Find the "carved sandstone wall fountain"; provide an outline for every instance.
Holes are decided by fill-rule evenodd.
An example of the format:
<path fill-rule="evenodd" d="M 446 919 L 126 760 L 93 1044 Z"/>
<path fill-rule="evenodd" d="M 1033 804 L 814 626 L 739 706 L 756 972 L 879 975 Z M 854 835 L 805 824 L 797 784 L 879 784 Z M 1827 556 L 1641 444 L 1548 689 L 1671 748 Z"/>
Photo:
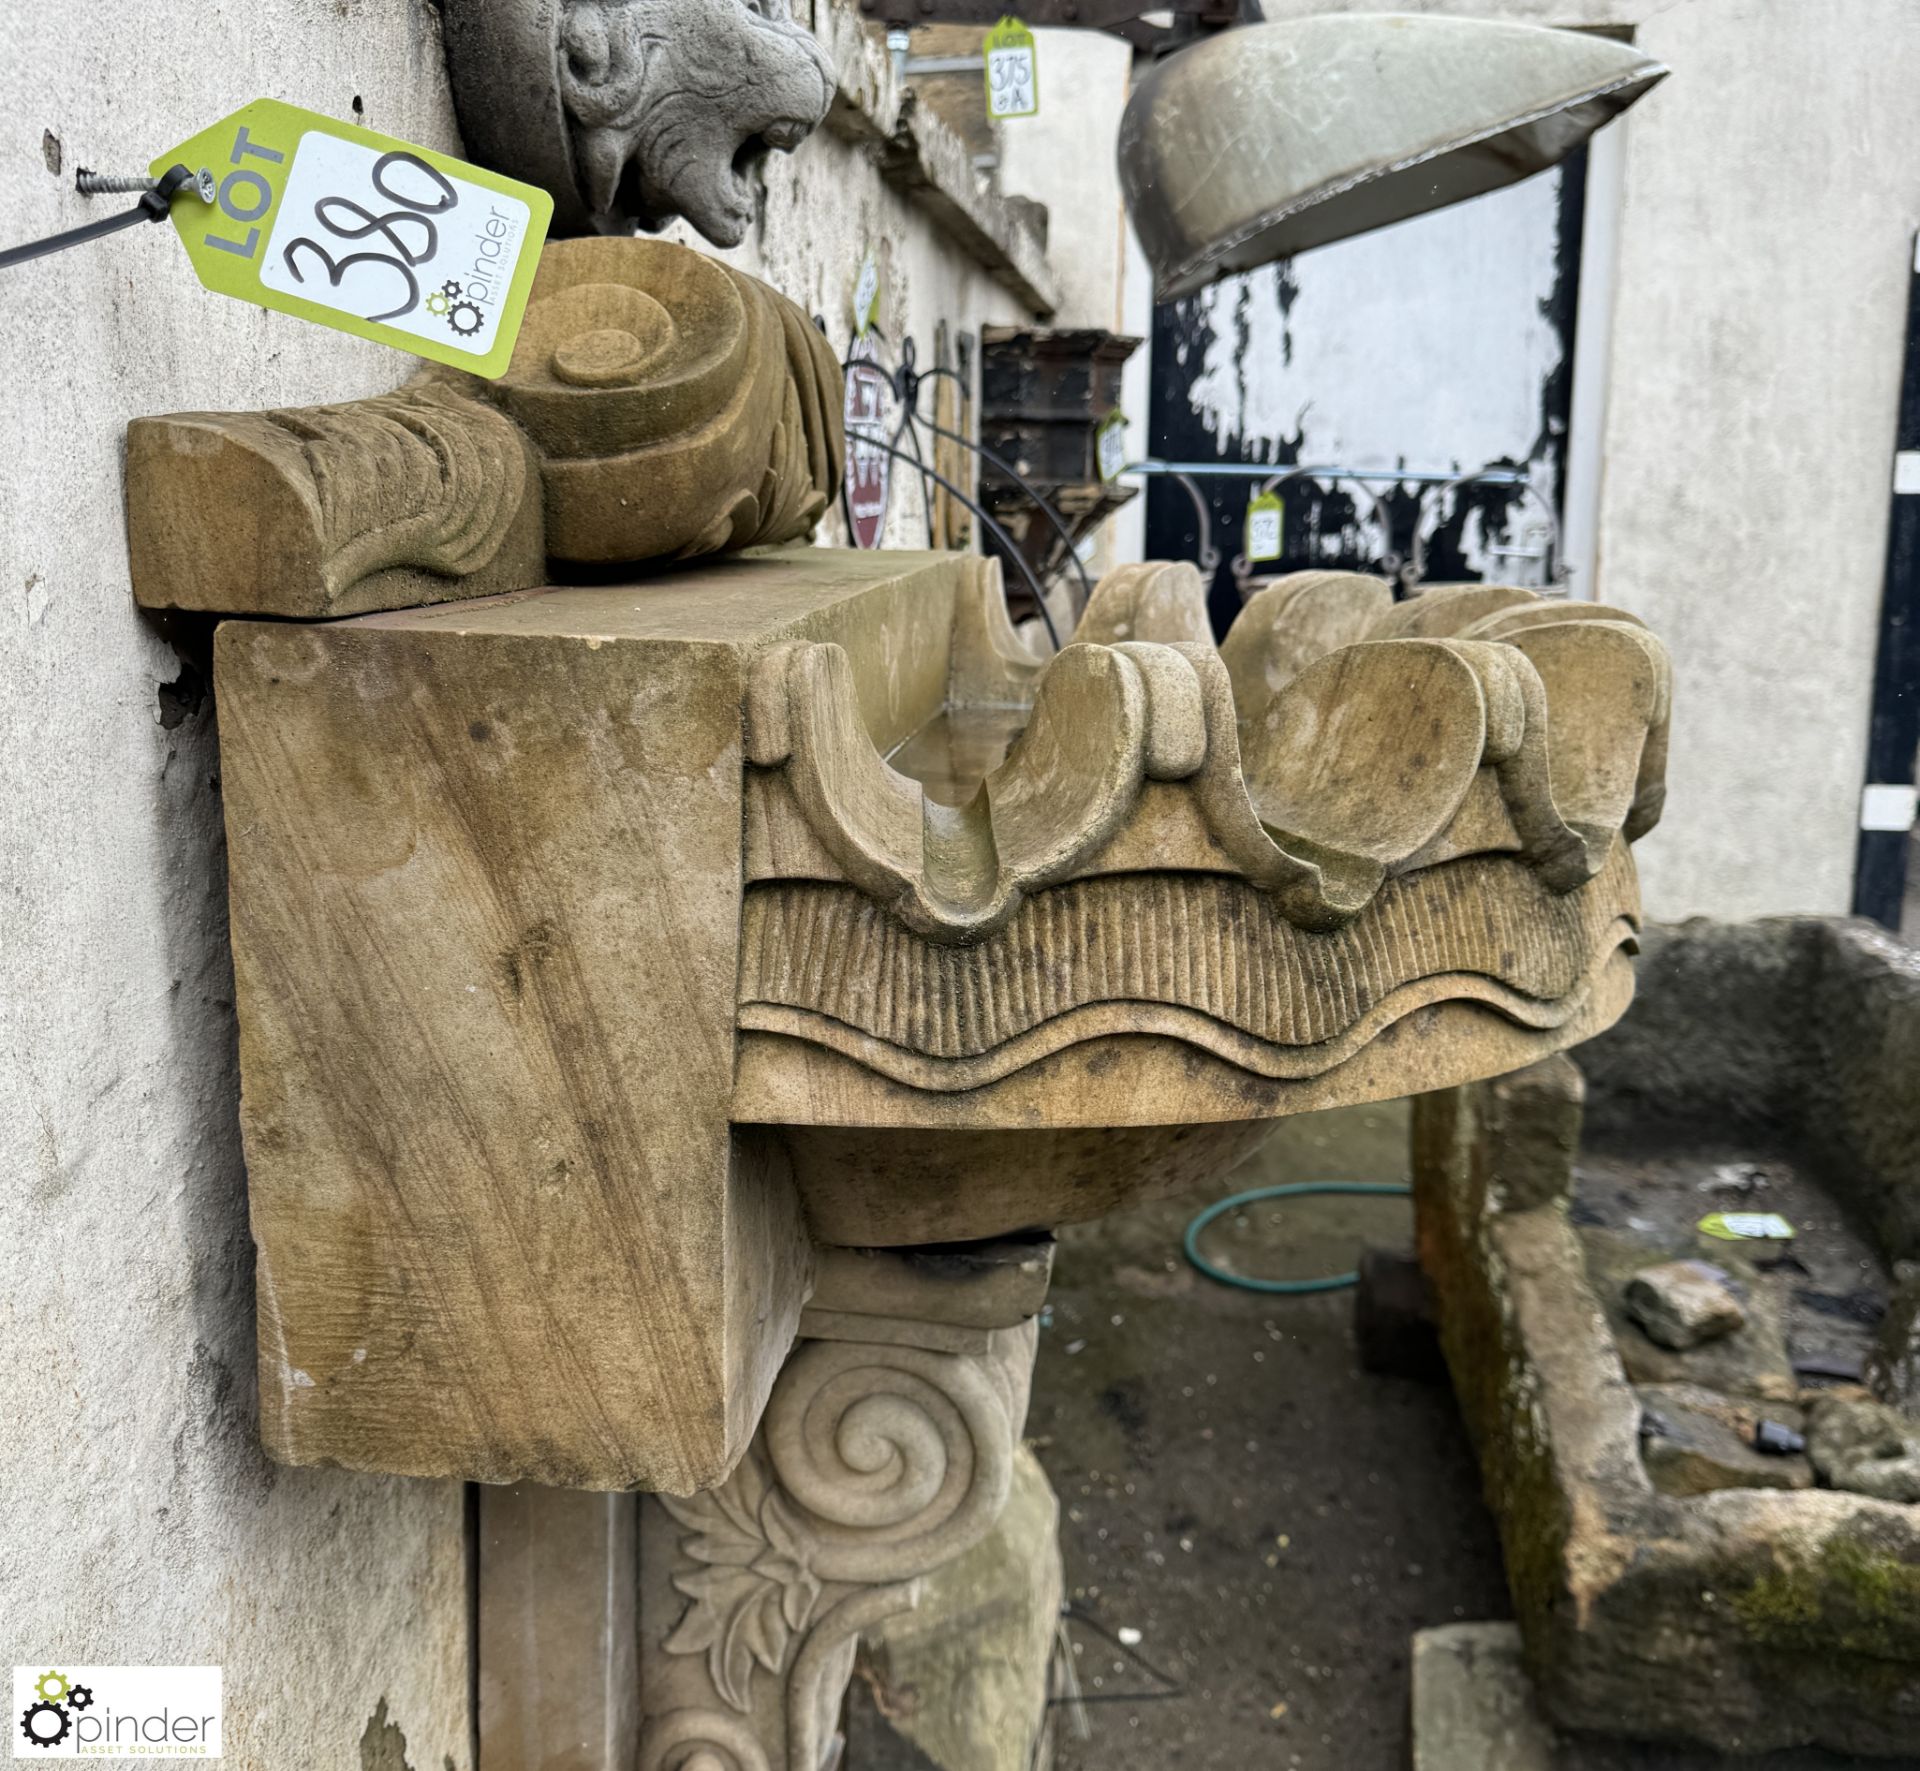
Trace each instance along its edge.
<path fill-rule="evenodd" d="M 1048 1264 L 1029 1232 L 1206 1180 L 1256 1144 L 1275 1115 L 1453 1085 L 1518 1067 L 1609 1025 L 1629 999 L 1637 897 L 1628 843 L 1658 818 L 1668 705 L 1665 653 L 1631 616 L 1477 585 L 1397 604 L 1376 580 L 1306 574 L 1262 593 L 1216 650 L 1192 567 L 1130 566 L 1102 581 L 1067 649 L 1042 659 L 1007 624 L 996 570 L 971 556 L 790 547 L 837 489 L 837 369 L 791 303 L 678 247 L 601 239 L 550 247 L 512 370 L 496 390 L 439 373 L 383 399 L 301 413 L 175 416 L 135 424 L 128 449 L 136 592 L 147 605 L 223 612 L 215 653 L 260 1320 L 262 1435 L 282 1461 L 592 1489 L 642 1488 L 641 1689 L 647 1771 L 816 1771 L 859 1636 L 991 1528 L 1007 1494 Z"/>

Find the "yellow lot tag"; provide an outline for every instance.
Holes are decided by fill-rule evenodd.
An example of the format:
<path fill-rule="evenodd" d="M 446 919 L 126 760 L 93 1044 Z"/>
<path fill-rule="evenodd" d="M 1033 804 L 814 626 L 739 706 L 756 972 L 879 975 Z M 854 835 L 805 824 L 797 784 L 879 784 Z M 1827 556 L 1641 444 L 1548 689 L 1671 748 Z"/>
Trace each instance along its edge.
<path fill-rule="evenodd" d="M 1250 563 L 1275 561 L 1281 557 L 1284 522 L 1284 501 L 1273 492 L 1262 492 L 1249 501 L 1245 526 L 1245 556 Z"/>
<path fill-rule="evenodd" d="M 1710 1214 L 1699 1221 L 1698 1230 L 1724 1241 L 1757 1240 L 1790 1240 L 1795 1238 L 1796 1230 L 1789 1220 L 1776 1213 L 1730 1212 Z"/>
<path fill-rule="evenodd" d="M 436 152 L 265 98 L 188 140 L 152 164 L 154 177 L 176 163 L 211 170 L 218 197 L 212 205 L 177 197 L 170 214 L 202 284 L 214 291 L 495 379 L 508 367 L 553 210 L 548 193 Z"/>
<path fill-rule="evenodd" d="M 983 48 L 988 116 L 997 120 L 1038 115 L 1037 76 L 1037 44 L 1033 33 L 1016 17 L 1007 14 L 986 35 Z"/>

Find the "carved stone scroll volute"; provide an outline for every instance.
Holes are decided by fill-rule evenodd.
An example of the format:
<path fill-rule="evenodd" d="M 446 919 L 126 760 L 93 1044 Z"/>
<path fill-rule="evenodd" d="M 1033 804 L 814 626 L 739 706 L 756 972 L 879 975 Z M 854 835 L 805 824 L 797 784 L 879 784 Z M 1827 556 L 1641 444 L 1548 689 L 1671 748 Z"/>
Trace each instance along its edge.
<path fill-rule="evenodd" d="M 917 1602 L 920 1577 L 958 1556 L 989 1533 L 1007 1500 L 1013 1451 L 1025 1413 L 1036 1338 L 1035 1325 L 960 1334 L 974 1349 L 958 1353 L 910 1343 L 914 1338 L 958 1344 L 946 1325 L 866 1318 L 871 1340 L 803 1340 L 775 1386 L 758 1439 L 727 1484 L 691 1498 L 651 1497 L 643 1503 L 641 1586 L 645 1727 L 641 1771 L 816 1771 L 828 1755 L 860 1632 Z"/>
<path fill-rule="evenodd" d="M 127 472 L 131 566 L 136 597 L 144 606 L 304 619 L 332 618 L 537 588 L 550 580 L 549 559 L 606 564 L 726 552 L 806 537 L 837 493 L 842 458 L 840 370 L 826 341 L 796 304 L 733 268 L 671 242 L 602 239 L 554 242 L 545 251 L 508 371 L 492 384 L 450 369 L 429 369 L 392 394 L 332 406 L 252 413 L 185 413 L 137 420 L 129 427 Z"/>

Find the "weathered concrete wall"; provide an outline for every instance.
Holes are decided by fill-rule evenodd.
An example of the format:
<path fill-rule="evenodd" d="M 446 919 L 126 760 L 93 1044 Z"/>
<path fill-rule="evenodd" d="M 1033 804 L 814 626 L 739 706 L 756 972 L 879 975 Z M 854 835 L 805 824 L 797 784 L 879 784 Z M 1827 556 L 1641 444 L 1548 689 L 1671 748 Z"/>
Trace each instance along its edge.
<path fill-rule="evenodd" d="M 1031 317 L 1007 290 L 930 225 L 925 211 L 878 174 L 862 148 L 822 129 L 792 156 L 775 156 L 767 162 L 762 219 L 741 247 L 718 253 L 682 223 L 669 234 L 765 280 L 826 321 L 835 352 L 845 353 L 850 341 L 852 295 L 865 254 L 872 248 L 881 276 L 880 361 L 895 366 L 901 339 L 914 337 L 922 369 L 932 366 L 937 325 L 946 319 L 950 334 Z M 895 462 L 883 545 L 925 547 L 924 483 L 908 464 Z M 837 509 L 823 527 L 823 540 L 844 546 L 844 532 Z M 935 396 L 930 386 L 922 395 L 921 412 L 932 417 Z"/>
<path fill-rule="evenodd" d="M 1555 170 L 1457 207 L 1425 215 L 1214 284 L 1177 307 L 1175 322 L 1158 333 L 1187 383 L 1156 410 L 1158 452 L 1177 456 L 1466 474 L 1499 463 L 1524 463 L 1549 504 L 1563 466 L 1575 254 L 1562 237 L 1564 172 Z M 1540 506 L 1502 495 L 1491 528 L 1480 512 L 1435 494 L 1424 514 L 1431 577 L 1479 576 L 1528 584 L 1545 583 L 1546 561 L 1494 553 L 1493 547 L 1544 553 L 1550 527 Z M 1235 546 L 1250 483 L 1214 481 L 1212 489 Z M 1377 559 L 1391 538 L 1362 501 L 1361 547 Z"/>
<path fill-rule="evenodd" d="M 1604 231 L 1613 274 L 1587 278 L 1581 324 L 1583 359 L 1605 366 L 1604 396 L 1575 387 L 1573 542 L 1583 573 L 1575 592 L 1636 609 L 1666 638 L 1676 661 L 1676 714 L 1666 822 L 1638 848 L 1650 913 L 1665 919 L 1849 908 L 1913 235 L 1920 213 L 1920 9 L 1902 0 L 1403 0 L 1400 10 L 1625 30 L 1674 73 L 1618 125 L 1620 172 L 1596 183 L 1589 198 L 1619 204 Z M 1380 8 L 1371 0 L 1267 0 L 1267 17 Z M 1447 229 L 1469 229 L 1480 205 L 1430 218 Z M 1337 246 L 1298 261 L 1308 289 L 1316 261 L 1351 249 Z M 1426 297 L 1403 286 L 1395 295 L 1414 311 Z M 1459 353 L 1440 343 L 1434 360 L 1449 368 Z M 1599 454 L 1599 489 L 1585 471 Z"/>
<path fill-rule="evenodd" d="M 1062 305 L 1052 325 L 1123 330 L 1123 256 L 1125 220 L 1117 184 L 1114 146 L 1130 86 L 1132 51 L 1123 41 L 1100 33 L 1056 29 L 1035 32 L 1042 106 L 1037 117 L 1007 121 L 1000 126 L 1000 182 L 1008 191 L 1033 198 L 1048 207 L 1048 249 L 1061 285 Z"/>
<path fill-rule="evenodd" d="M 1635 43 L 1671 66 L 1673 76 L 1625 119 L 1598 497 L 1593 527 L 1594 595 L 1640 612 L 1669 643 L 1676 665 L 1676 707 L 1667 819 L 1638 849 L 1649 912 L 1663 918 L 1845 911 L 1850 903 L 1913 233 L 1920 220 L 1920 11 L 1902 0 L 1505 0 L 1433 0 L 1419 9 L 1633 28 Z"/>
<path fill-rule="evenodd" d="M 1907 0 L 1696 0 L 1650 11 L 1635 40 L 1676 72 L 1629 117 L 1598 536 L 1598 595 L 1642 613 L 1674 653 L 1676 706 L 1666 823 L 1639 848 L 1649 912 L 1658 917 L 1845 911 L 1850 899 L 1913 234 L 1920 217 L 1920 11 Z"/>
<path fill-rule="evenodd" d="M 1043 203 L 1048 209 L 1048 253 L 1060 282 L 1062 304 L 1051 325 L 1101 328 L 1143 339 L 1124 373 L 1122 410 L 1128 421 L 1128 459 L 1146 456 L 1150 306 L 1141 314 L 1129 313 L 1129 233 L 1118 187 L 1114 148 L 1131 81 L 1132 49 L 1119 39 L 1095 32 L 1044 30 L 1036 32 L 1041 88 L 1040 115 L 1001 124 L 999 180 L 1007 190 Z M 1145 495 L 1105 522 L 1084 546 L 1093 575 L 1143 557 Z M 1140 263 L 1143 293 L 1151 286 Z"/>
<path fill-rule="evenodd" d="M 462 1490 L 458 1487 L 275 1469 L 255 1439 L 252 1263 L 239 1146 L 219 787 L 212 710 L 199 679 L 131 605 L 120 482 L 123 426 L 137 412 L 346 398 L 392 386 L 407 366 L 391 353 L 202 293 L 169 229 L 151 227 L 0 275 L 8 320 L 0 339 L 0 651 L 9 688 L 0 713 L 0 1310 L 0 1660 L 225 1665 L 228 1764 L 291 1771 L 359 1767 L 363 1734 L 382 1703 L 415 1771 L 469 1765 Z M 164 0 L 126 0 L 57 16 L 26 6 L 0 11 L 0 241 L 13 243 L 95 218 L 128 200 L 76 197 L 75 164 L 126 172 L 262 93 L 349 117 L 358 96 L 370 125 L 437 144 L 453 137 L 430 9 L 290 0 L 187 19 Z"/>
<path fill-rule="evenodd" d="M 339 400 L 393 387 L 412 370 L 403 356 L 203 293 L 167 229 L 147 228 L 3 275 L 7 323 L 0 341 L 0 651 L 9 692 L 0 704 L 0 1534 L 0 1661 L 224 1664 L 230 1764 L 248 1771 L 431 1771 L 470 1766 L 464 1501 L 459 1486 L 272 1468 L 255 1435 L 253 1276 L 239 1143 L 221 809 L 212 705 L 195 670 L 129 599 L 121 483 L 122 430 L 137 413 Z M 71 192 L 75 165 L 130 172 L 199 128 L 264 93 L 457 151 L 433 7 L 422 0 L 277 0 L 184 14 L 164 0 L 124 0 L 59 15 L 15 5 L 0 11 L 0 244 L 40 236 L 107 212 Z M 865 240 L 879 243 L 891 335 L 1019 316 L 1014 298 L 946 244 L 863 154 L 827 133 L 770 171 L 763 225 L 732 258 L 828 316 L 838 345 Z M 918 496 L 896 496 L 893 529 L 905 541 L 919 529 Z"/>

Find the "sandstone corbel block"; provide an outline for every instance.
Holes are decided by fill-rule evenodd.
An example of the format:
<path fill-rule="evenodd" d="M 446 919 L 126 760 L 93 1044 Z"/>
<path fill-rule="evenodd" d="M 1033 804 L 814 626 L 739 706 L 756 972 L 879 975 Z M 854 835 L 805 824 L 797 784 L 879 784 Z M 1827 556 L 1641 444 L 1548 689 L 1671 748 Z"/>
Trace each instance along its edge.
<path fill-rule="evenodd" d="M 959 561 L 893 553 L 847 557 L 803 549 L 778 560 L 711 564 L 648 587 L 560 589 L 321 624 L 226 622 L 216 646 L 247 1153 L 259 1289 L 262 1434 L 277 1459 L 489 1481 L 686 1492 L 724 1479 L 750 1440 L 812 1284 L 812 1255 L 786 1150 L 773 1132 L 733 1125 L 738 941 L 744 886 L 744 704 L 755 655 L 802 632 L 836 640 L 864 662 L 876 721 L 918 725 L 941 686 L 878 669 L 890 649 L 909 650 L 930 603 L 948 619 Z"/>
<path fill-rule="evenodd" d="M 1207 1177 L 1253 1146 L 1274 1114 L 1446 1085 L 1520 1066 L 1609 1023 L 1626 1003 L 1638 909 L 1624 832 L 1658 788 L 1648 762 L 1665 718 L 1664 656 L 1637 625 L 1559 620 L 1514 594 L 1400 631 L 1261 670 L 1247 706 L 1200 622 L 1192 567 L 1139 567 L 1100 587 L 1077 642 L 1041 661 L 1006 626 L 995 569 L 960 556 L 792 549 L 623 584 L 555 587 L 316 624 L 228 622 L 216 644 L 249 1168 L 259 1260 L 264 1434 L 284 1460 L 559 1485 L 697 1490 L 735 1470 L 795 1332 L 824 1348 L 882 1333 L 928 1357 L 974 1358 L 1013 1322 L 974 1285 L 965 1311 L 886 1302 L 898 1258 L 813 1252 L 980 1240 L 1078 1219 Z M 625 436 L 623 410 L 561 380 L 511 392 L 508 410 L 546 459 L 560 435 L 597 462 Z M 624 302 L 584 254 L 549 361 Z M 1563 671 L 1595 729 L 1554 710 Z M 1545 672 L 1520 642 L 1567 646 Z M 1510 639 L 1479 624 L 1529 614 Z"/>

